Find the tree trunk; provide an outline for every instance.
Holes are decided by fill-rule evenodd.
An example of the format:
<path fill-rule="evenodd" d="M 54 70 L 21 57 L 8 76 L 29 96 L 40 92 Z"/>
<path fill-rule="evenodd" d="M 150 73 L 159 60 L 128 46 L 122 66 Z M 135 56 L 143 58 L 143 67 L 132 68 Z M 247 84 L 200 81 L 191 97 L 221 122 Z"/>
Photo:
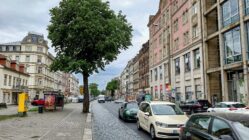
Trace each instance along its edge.
<path fill-rule="evenodd" d="M 83 75 L 84 89 L 84 96 L 83 107 L 83 111 L 81 112 L 85 113 L 88 113 L 89 111 L 89 99 L 88 84 L 88 80 L 89 74 L 87 73 L 82 72 L 84 73 L 81 75 Z"/>

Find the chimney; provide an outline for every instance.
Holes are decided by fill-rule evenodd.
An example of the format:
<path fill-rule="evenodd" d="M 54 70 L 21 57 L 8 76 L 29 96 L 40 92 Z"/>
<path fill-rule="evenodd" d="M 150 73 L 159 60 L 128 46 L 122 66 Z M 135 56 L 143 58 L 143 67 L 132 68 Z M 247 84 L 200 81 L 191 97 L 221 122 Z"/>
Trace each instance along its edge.
<path fill-rule="evenodd" d="M 19 71 L 23 73 L 25 73 L 25 68 L 24 64 L 20 64 L 19 67 Z"/>
<path fill-rule="evenodd" d="M 11 62 L 11 68 L 15 70 L 17 70 L 17 64 L 15 60 L 14 60 L 12 61 Z"/>
<path fill-rule="evenodd" d="M 0 54 L 0 64 L 6 66 L 6 56 Z"/>

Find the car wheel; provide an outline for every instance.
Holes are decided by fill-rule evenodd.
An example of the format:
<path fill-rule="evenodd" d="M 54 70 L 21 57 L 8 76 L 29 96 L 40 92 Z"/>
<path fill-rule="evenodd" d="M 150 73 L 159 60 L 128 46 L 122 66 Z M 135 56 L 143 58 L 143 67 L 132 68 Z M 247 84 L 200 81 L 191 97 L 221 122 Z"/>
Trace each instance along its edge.
<path fill-rule="evenodd" d="M 153 125 L 152 127 L 151 125 L 150 130 L 151 139 L 154 140 L 156 139 L 155 130 Z"/>
<path fill-rule="evenodd" d="M 137 121 L 137 129 L 140 130 L 141 130 L 140 123 L 138 119 Z"/>
<path fill-rule="evenodd" d="M 119 119 L 122 119 L 120 113 L 119 114 Z"/>

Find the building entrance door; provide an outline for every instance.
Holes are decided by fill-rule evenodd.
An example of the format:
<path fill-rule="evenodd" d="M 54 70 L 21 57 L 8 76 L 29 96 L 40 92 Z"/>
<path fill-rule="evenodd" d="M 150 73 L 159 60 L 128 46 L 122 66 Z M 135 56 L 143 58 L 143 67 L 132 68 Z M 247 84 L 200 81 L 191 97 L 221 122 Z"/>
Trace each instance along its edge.
<path fill-rule="evenodd" d="M 232 72 L 228 73 L 228 100 L 231 101 L 237 102 L 241 102 L 242 98 L 243 98 L 244 84 L 243 76 L 243 72 L 239 71 L 235 72 Z"/>

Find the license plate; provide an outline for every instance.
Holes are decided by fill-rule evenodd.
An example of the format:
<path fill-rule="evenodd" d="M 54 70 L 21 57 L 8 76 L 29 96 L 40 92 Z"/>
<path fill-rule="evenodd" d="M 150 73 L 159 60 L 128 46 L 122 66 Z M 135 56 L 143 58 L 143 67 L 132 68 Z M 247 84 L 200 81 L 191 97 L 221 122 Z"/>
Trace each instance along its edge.
<path fill-rule="evenodd" d="M 177 130 L 173 130 L 173 133 L 176 134 L 179 132 Z"/>
<path fill-rule="evenodd" d="M 206 109 L 209 108 L 205 106 L 202 108 Z"/>

